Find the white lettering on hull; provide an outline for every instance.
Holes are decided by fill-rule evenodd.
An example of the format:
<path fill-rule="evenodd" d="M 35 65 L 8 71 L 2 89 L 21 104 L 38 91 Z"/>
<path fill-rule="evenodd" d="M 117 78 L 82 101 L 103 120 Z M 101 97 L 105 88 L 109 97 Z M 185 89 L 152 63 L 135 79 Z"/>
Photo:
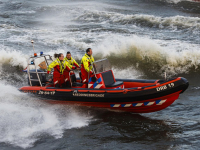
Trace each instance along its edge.
<path fill-rule="evenodd" d="M 170 88 L 174 87 L 174 83 L 169 83 L 169 84 L 162 86 L 156 88 L 157 91 L 162 91 L 167 89 Z"/>

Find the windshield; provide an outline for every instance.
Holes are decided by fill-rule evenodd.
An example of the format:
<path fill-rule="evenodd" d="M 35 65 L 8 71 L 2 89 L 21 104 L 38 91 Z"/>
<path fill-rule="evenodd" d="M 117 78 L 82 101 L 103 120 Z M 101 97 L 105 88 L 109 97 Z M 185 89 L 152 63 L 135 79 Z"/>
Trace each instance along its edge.
<path fill-rule="evenodd" d="M 109 70 L 111 70 L 111 65 L 108 59 L 106 58 L 104 59 L 102 59 L 94 62 L 95 66 L 94 67 L 95 73 L 98 73 L 103 72 Z"/>

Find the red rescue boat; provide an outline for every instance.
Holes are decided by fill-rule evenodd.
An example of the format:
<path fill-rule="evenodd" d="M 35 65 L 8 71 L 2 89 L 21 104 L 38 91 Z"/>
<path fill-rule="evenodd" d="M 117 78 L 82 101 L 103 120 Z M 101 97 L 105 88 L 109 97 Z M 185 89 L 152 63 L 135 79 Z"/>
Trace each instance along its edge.
<path fill-rule="evenodd" d="M 102 60 L 95 62 L 96 70 L 96 74 L 91 77 L 88 84 L 84 84 L 81 82 L 81 78 L 76 78 L 75 74 L 70 76 L 71 87 L 65 88 L 59 88 L 55 87 L 52 83 L 47 80 L 47 75 L 45 70 L 39 69 L 35 62 L 43 58 L 46 66 L 50 63 L 47 61 L 52 60 L 50 55 L 45 55 L 43 54 L 39 56 L 30 57 L 27 68 L 28 80 L 29 86 L 20 87 L 20 91 L 37 95 L 43 100 L 55 104 L 74 104 L 78 105 L 96 107 L 109 109 L 116 110 L 127 111 L 137 113 L 146 113 L 158 111 L 163 109 L 167 107 L 173 103 L 179 96 L 179 94 L 183 93 L 187 89 L 189 85 L 188 81 L 184 78 L 180 77 L 174 78 L 167 80 L 145 80 L 123 79 L 115 79 L 112 70 L 108 69 L 109 63 L 107 59 Z M 31 69 L 31 65 L 32 65 L 34 69 Z"/>

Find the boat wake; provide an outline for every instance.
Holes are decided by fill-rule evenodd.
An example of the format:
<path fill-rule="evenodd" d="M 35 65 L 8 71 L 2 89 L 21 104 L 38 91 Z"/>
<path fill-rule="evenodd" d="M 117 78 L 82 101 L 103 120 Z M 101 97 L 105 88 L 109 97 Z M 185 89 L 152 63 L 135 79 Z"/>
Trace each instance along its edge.
<path fill-rule="evenodd" d="M 52 137 L 57 139 L 62 137 L 64 132 L 68 129 L 75 128 L 80 128 L 88 125 L 92 117 L 80 112 L 76 109 L 72 107 L 68 106 L 54 105 L 50 105 L 42 102 L 33 97 L 31 97 L 26 94 L 19 92 L 18 89 L 10 85 L 6 85 L 5 83 L 0 82 L 0 133 L 1 131 L 0 138 L 0 142 L 13 145 L 18 147 L 25 148 L 32 147 L 36 141 L 38 141 L 43 137 L 50 138 Z"/>

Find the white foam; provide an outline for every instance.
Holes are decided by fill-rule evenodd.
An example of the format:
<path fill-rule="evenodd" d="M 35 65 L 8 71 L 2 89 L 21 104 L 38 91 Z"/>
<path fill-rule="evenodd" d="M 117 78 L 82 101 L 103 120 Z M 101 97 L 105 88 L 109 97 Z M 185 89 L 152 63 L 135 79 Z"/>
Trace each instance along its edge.
<path fill-rule="evenodd" d="M 0 66 L 2 66 L 4 64 L 10 64 L 12 66 L 21 66 L 25 68 L 27 65 L 27 55 L 26 55 L 20 51 L 13 50 L 7 47 L 1 46 L 0 47 Z"/>
<path fill-rule="evenodd" d="M 21 93 L 15 88 L 11 86 L 3 84 L 4 83 L 0 82 L 0 134 L 0 141 L 5 143 L 10 144 L 24 148 L 32 147 L 36 141 L 40 139 L 41 136 L 46 135 L 51 136 L 55 138 L 61 138 L 66 129 L 77 128 L 87 126 L 92 116 L 85 115 L 84 113 L 80 113 L 75 109 L 73 107 L 57 105 L 51 105 L 37 101 L 36 98 L 31 98 L 30 95 L 25 94 Z"/>
<path fill-rule="evenodd" d="M 198 0 L 166 0 L 166 2 L 171 3 L 178 4 L 178 3 L 186 1 L 191 2 L 198 2 Z"/>
<path fill-rule="evenodd" d="M 113 69 L 112 67 L 112 70 L 114 74 L 115 78 L 124 79 L 124 78 L 129 79 L 136 79 L 144 76 L 144 74 L 140 71 L 139 71 L 133 67 L 129 67 L 125 69 L 119 69 L 114 67 Z"/>
<path fill-rule="evenodd" d="M 113 36 L 113 35 L 108 36 L 104 40 L 93 46 L 95 53 L 100 53 L 104 57 L 110 57 L 114 54 L 116 54 L 116 60 L 118 56 L 122 60 L 127 63 L 131 57 L 138 61 L 138 67 L 141 69 L 139 64 L 144 63 L 150 65 L 149 67 L 156 65 L 160 66 L 161 70 L 152 70 L 152 72 L 158 72 L 160 75 L 164 70 L 171 74 L 183 73 L 188 72 L 190 68 L 194 67 L 197 69 L 200 65 L 199 57 L 200 58 L 199 44 L 192 44 L 176 40 L 172 41 L 154 40 L 147 38 L 140 37 L 136 36 L 125 36 L 117 35 Z M 127 60 L 125 59 L 130 58 Z"/>
<path fill-rule="evenodd" d="M 178 3 L 182 1 L 187 1 L 185 0 L 166 0 L 166 2 L 171 3 L 177 4 Z"/>

